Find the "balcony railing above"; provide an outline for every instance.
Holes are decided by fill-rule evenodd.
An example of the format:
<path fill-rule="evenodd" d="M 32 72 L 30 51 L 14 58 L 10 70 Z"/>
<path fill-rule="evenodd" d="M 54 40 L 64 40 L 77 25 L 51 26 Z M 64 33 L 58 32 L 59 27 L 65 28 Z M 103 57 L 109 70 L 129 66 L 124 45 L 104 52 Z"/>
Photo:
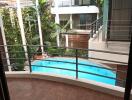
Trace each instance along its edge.
<path fill-rule="evenodd" d="M 63 7 L 76 6 L 83 6 L 96 5 L 96 0 L 59 0 L 58 5 L 59 7 Z M 55 0 L 52 5 L 54 8 L 55 4 Z"/>

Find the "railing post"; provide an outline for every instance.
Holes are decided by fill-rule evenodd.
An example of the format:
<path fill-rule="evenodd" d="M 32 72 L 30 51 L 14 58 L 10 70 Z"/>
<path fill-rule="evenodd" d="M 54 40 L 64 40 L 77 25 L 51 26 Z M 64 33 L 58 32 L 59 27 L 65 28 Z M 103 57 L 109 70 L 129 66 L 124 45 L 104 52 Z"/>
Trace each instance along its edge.
<path fill-rule="evenodd" d="M 97 20 L 96 23 L 96 31 L 98 31 L 99 27 L 99 20 Z"/>
<path fill-rule="evenodd" d="M 93 38 L 93 23 L 91 26 L 91 30 L 90 37 Z"/>
<path fill-rule="evenodd" d="M 32 72 L 31 65 L 31 58 L 30 60 L 31 55 L 29 46 L 27 45 L 28 58 L 28 62 L 30 74 Z"/>
<path fill-rule="evenodd" d="M 94 24 L 94 34 L 96 34 L 96 21 Z"/>
<path fill-rule="evenodd" d="M 76 79 L 78 79 L 78 49 L 76 49 Z"/>

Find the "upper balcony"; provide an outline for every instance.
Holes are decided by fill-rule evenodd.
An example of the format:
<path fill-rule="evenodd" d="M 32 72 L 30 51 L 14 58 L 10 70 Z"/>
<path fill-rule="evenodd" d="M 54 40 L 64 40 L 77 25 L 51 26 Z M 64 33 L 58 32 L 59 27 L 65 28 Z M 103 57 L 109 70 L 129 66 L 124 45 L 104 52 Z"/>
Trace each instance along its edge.
<path fill-rule="evenodd" d="M 81 1 L 77 0 L 59 0 L 57 1 L 55 0 L 52 5 L 51 12 L 53 14 L 76 14 L 85 13 L 83 14 L 88 13 L 99 13 L 99 10 L 97 6 L 96 7 L 96 3 L 95 0 L 79 0 Z"/>
<path fill-rule="evenodd" d="M 75 6 L 83 6 L 96 5 L 96 0 L 57 0 L 59 1 L 55 0 L 54 1 L 52 4 L 53 8 L 56 4 L 57 1 L 57 5 L 60 7 L 64 7 Z"/>
<path fill-rule="evenodd" d="M 35 5 L 32 0 L 18 0 L 20 1 L 14 0 L 0 0 L 0 6 L 2 7 L 6 7 L 11 8 L 9 7 L 14 8 L 16 8 L 18 4 L 19 1 L 21 7 L 34 6 L 35 6 Z"/>

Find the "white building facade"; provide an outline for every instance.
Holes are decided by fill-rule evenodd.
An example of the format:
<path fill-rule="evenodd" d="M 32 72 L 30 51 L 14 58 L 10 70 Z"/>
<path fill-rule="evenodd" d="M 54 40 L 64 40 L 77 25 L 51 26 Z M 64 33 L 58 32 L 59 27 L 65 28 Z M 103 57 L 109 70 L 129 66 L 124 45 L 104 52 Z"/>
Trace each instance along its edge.
<path fill-rule="evenodd" d="M 70 23 L 69 26 L 70 29 L 77 29 L 86 30 L 88 29 L 87 24 L 89 24 L 93 22 L 93 21 L 97 19 L 99 11 L 98 7 L 96 5 L 96 0 L 53 0 L 51 9 L 51 13 L 55 15 L 55 21 L 57 24 L 64 25 L 68 22 Z"/>

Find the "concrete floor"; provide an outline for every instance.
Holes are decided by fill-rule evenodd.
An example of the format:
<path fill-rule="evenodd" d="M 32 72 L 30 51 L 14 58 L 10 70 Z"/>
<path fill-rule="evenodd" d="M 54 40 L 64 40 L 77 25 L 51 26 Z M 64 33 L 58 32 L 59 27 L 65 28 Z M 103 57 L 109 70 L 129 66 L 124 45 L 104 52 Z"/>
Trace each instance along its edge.
<path fill-rule="evenodd" d="M 93 49 L 97 50 L 108 51 L 112 52 L 125 53 L 129 54 L 129 49 L 130 43 L 128 42 L 119 42 L 113 41 L 105 42 L 101 42 L 96 39 L 94 40 L 90 40 L 89 43 L 89 49 Z M 106 53 L 91 51 L 89 51 L 89 57 L 102 59 L 106 60 L 110 60 L 119 62 L 128 63 L 128 55 L 124 55 L 116 54 Z M 104 61 L 99 61 L 102 62 Z"/>
<path fill-rule="evenodd" d="M 22 78 L 8 78 L 8 83 L 9 89 L 11 100 L 123 100 L 123 98 L 119 97 L 118 97 L 104 93 L 92 90 L 92 89 L 85 88 L 72 85 L 70 85 L 58 82 L 48 81 L 40 79 Z"/>

